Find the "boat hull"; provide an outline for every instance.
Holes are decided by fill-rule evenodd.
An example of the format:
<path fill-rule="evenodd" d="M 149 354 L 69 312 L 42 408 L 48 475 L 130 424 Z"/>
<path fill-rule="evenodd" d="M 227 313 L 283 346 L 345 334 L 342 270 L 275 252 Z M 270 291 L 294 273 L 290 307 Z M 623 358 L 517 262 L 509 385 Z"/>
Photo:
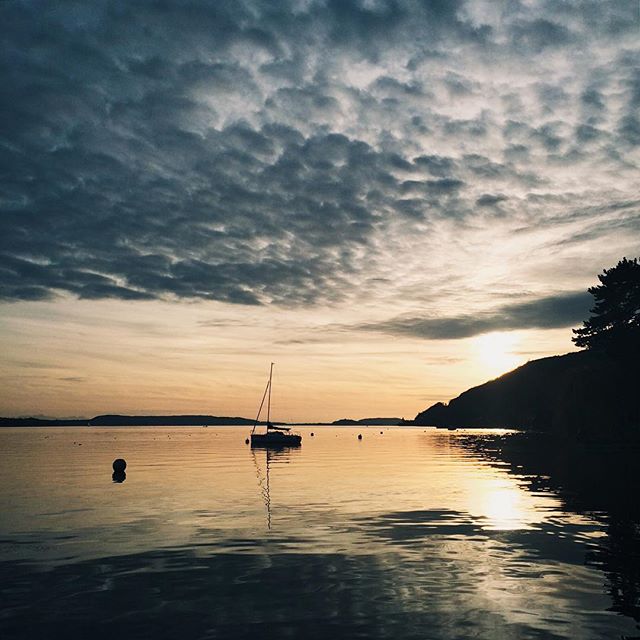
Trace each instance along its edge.
<path fill-rule="evenodd" d="M 273 433 L 262 434 L 251 434 L 251 447 L 273 448 L 294 447 L 300 446 L 302 438 L 300 435 L 294 434 Z"/>

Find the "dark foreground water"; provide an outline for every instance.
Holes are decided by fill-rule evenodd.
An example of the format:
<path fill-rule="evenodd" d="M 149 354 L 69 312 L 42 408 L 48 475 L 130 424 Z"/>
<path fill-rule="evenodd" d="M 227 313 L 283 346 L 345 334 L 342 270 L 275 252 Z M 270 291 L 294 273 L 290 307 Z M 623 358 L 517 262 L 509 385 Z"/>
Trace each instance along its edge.
<path fill-rule="evenodd" d="M 498 639 L 555 638 L 597 639 L 640 636 L 637 625 L 640 581 L 635 457 L 626 452 L 623 463 L 612 464 L 615 452 L 568 453 L 548 444 L 531 446 L 518 435 L 411 428 L 304 428 L 302 449 L 276 452 L 254 451 L 245 445 L 247 428 L 82 428 L 0 429 L 0 638 L 475 638 Z M 116 457 L 127 458 L 126 481 L 113 483 L 111 464 Z"/>

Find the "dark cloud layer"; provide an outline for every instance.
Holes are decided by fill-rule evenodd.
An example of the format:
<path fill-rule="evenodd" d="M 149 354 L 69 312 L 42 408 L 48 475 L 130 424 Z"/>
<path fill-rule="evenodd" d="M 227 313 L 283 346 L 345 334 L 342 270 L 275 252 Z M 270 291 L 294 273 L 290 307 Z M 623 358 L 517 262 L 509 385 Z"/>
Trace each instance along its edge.
<path fill-rule="evenodd" d="M 435 340 L 460 339 L 494 331 L 506 331 L 522 329 L 548 329 L 575 326 L 588 317 L 589 309 L 593 301 L 592 297 L 586 292 L 575 292 L 519 303 L 505 305 L 487 312 L 449 317 L 427 317 L 405 316 L 378 323 L 362 324 L 359 329 Z"/>
<path fill-rule="evenodd" d="M 3 2 L 0 7 L 2 21 L 0 107 L 0 300 L 40 300 L 65 291 L 81 298 L 157 299 L 196 298 L 251 305 L 273 302 L 288 306 L 339 301 L 361 292 L 381 244 L 402 248 L 403 240 L 423 233 L 426 245 L 438 220 L 490 225 L 494 216 L 519 216 L 523 225 L 535 224 L 539 211 L 508 209 L 513 198 L 525 202 L 528 190 L 550 184 L 543 167 L 575 168 L 593 160 L 613 176 L 635 167 L 628 153 L 640 144 L 638 50 L 628 46 L 637 12 L 636 2 L 536 3 L 528 8 L 516 2 L 496 14 L 495 5 L 451 0 L 329 0 L 314 2 L 191 2 Z M 512 90 L 506 74 L 499 92 L 485 78 L 512 64 L 531 69 L 556 55 L 567 61 L 587 45 L 593 54 L 554 78 L 532 74 L 526 86 Z M 626 183 L 619 184 L 617 198 L 627 193 Z"/>

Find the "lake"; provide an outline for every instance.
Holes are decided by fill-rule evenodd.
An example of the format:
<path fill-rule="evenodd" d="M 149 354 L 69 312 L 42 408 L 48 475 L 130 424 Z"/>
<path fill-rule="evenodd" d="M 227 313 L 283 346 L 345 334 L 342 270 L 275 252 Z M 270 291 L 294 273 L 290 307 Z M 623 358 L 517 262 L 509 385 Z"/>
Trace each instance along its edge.
<path fill-rule="evenodd" d="M 0 630 L 1 638 L 485 638 L 490 639 L 639 637 L 640 551 L 637 503 L 635 466 L 616 463 L 613 452 L 590 452 L 577 460 L 560 447 L 529 445 L 516 433 L 484 431 L 454 431 L 400 427 L 301 427 L 302 447 L 279 451 L 252 450 L 245 442 L 247 427 L 7 428 L 0 429 Z M 112 461 L 120 456 L 128 461 L 124 482 L 112 481 Z"/>

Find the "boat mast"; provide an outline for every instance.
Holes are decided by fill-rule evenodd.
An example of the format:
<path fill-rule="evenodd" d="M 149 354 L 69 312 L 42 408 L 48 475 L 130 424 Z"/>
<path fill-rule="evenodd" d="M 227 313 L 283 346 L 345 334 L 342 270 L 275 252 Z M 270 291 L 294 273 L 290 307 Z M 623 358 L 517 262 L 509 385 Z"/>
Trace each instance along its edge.
<path fill-rule="evenodd" d="M 268 386 L 268 397 L 267 420 L 267 429 L 269 428 L 270 420 L 270 412 L 271 396 L 272 374 L 274 364 L 272 361 L 270 368 L 270 374 Z"/>
<path fill-rule="evenodd" d="M 267 393 L 269 390 L 269 396 L 270 396 L 271 374 L 270 378 L 266 386 L 258 411 L 251 433 L 252 436 L 254 433 L 260 417 L 261 410 L 262 410 Z M 273 362 L 271 366 L 273 368 Z M 270 398 L 269 401 L 270 404 Z"/>

